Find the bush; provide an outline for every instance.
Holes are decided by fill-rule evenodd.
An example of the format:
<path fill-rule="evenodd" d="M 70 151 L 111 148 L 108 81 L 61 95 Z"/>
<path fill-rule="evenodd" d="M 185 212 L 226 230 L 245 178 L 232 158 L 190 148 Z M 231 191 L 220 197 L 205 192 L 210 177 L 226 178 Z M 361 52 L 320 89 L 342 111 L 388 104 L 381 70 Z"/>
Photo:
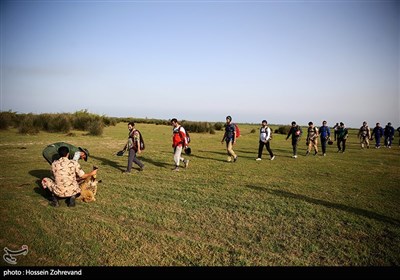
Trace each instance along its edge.
<path fill-rule="evenodd" d="M 249 132 L 251 133 L 255 133 L 256 131 L 256 129 L 253 129 Z"/>
<path fill-rule="evenodd" d="M 18 128 L 18 132 L 22 134 L 35 134 L 39 133 L 40 129 L 40 125 L 38 121 L 38 118 L 32 114 L 26 114 L 28 115 L 23 115 L 21 116 Z"/>
<path fill-rule="evenodd" d="M 218 122 L 214 124 L 214 126 L 215 130 L 220 131 L 223 129 L 224 125 L 222 122 Z"/>
<path fill-rule="evenodd" d="M 288 134 L 289 131 L 291 127 L 292 126 L 280 126 L 279 128 L 275 130 L 275 133 L 283 134 L 287 135 L 285 134 Z"/>
<path fill-rule="evenodd" d="M 60 132 L 67 133 L 71 130 L 72 126 L 69 116 L 65 114 L 60 114 L 53 116 L 50 120 L 50 121 L 48 125 L 48 131 L 51 132 Z"/>
<path fill-rule="evenodd" d="M 102 135 L 103 133 L 103 129 L 104 127 L 102 119 L 98 118 L 91 121 L 90 122 L 88 125 L 88 129 L 89 135 L 98 136 Z"/>
<path fill-rule="evenodd" d="M 7 112 L 0 112 L 0 130 L 5 130 L 14 125 L 14 121 L 16 117 L 16 113 L 14 112 L 9 111 Z"/>

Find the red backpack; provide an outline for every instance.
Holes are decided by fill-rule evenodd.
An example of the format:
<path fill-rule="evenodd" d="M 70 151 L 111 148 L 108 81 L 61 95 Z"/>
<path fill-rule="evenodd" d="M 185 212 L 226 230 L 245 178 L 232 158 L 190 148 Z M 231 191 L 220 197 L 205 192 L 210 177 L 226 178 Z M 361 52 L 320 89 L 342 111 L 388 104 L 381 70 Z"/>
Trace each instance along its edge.
<path fill-rule="evenodd" d="M 240 135 L 240 130 L 237 124 L 234 124 L 236 133 L 236 138 L 240 137 L 241 133 Z"/>

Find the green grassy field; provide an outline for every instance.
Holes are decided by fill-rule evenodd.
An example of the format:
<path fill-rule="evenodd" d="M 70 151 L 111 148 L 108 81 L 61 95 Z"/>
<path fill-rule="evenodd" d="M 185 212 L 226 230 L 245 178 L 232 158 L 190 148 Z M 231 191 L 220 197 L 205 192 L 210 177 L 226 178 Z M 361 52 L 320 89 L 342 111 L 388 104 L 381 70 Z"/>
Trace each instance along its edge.
<path fill-rule="evenodd" d="M 383 266 L 400 265 L 400 147 L 362 150 L 352 130 L 345 154 L 336 154 L 336 145 L 328 146 L 327 156 L 305 156 L 306 147 L 304 137 L 299 147 L 299 158 L 292 159 L 291 140 L 285 141 L 285 135 L 274 135 L 271 147 L 277 158 L 271 162 L 264 150 L 263 161 L 257 162 L 258 134 L 249 132 L 258 125 L 241 125 L 242 135 L 234 148 L 240 159 L 235 163 L 226 163 L 225 146 L 220 143 L 223 131 L 215 134 L 192 134 L 190 166 L 178 172 L 172 172 L 173 158 L 171 145 L 172 127 L 147 124 L 136 124 L 146 141 L 146 149 L 139 158 L 145 163 L 145 171 L 133 170 L 132 174 L 121 174 L 127 164 L 127 155 L 120 157 L 113 155 L 124 146 L 127 134 L 126 124 L 121 123 L 116 126 L 106 128 L 102 137 L 86 136 L 75 130 L 75 137 L 41 132 L 37 135 L 18 135 L 15 130 L 0 131 L 0 202 L 1 208 L 0 247 L 18 250 L 24 244 L 29 246 L 29 254 L 17 257 L 19 266 L 28 266 L 258 266 Z M 88 162 L 79 161 L 87 173 L 95 165 L 99 166 L 98 178 L 104 180 L 98 187 L 97 201 L 90 203 L 77 202 L 76 208 L 68 208 L 63 200 L 59 208 L 52 208 L 38 182 L 43 177 L 50 175 L 50 167 L 41 154 L 44 147 L 59 140 L 88 148 L 92 156 Z M 3 259 L 0 265 L 7 265 Z"/>

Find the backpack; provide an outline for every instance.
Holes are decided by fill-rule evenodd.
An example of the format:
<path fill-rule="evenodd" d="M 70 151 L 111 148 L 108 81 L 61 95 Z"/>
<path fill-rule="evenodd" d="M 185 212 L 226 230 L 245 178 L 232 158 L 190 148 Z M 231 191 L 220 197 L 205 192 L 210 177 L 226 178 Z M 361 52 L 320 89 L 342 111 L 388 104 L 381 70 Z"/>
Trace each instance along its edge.
<path fill-rule="evenodd" d="M 236 138 L 240 137 L 241 133 L 240 135 L 240 130 L 237 124 L 234 124 L 236 133 Z"/>
<path fill-rule="evenodd" d="M 141 150 L 144 150 L 145 149 L 145 145 L 144 140 L 140 131 L 138 129 L 137 131 L 139 132 L 140 140 L 140 146 Z"/>
<path fill-rule="evenodd" d="M 143 150 L 145 149 L 145 145 L 144 140 L 140 131 L 136 129 L 135 132 L 136 130 L 139 134 L 140 149 Z M 137 148 L 135 144 L 133 142 L 133 132 L 132 135 L 131 134 L 128 140 L 128 149 L 132 147 L 132 145 L 134 149 L 137 150 Z"/>
<path fill-rule="evenodd" d="M 191 139 L 189 134 L 187 130 L 182 126 L 179 126 L 184 129 L 186 136 L 186 138 L 188 145 L 191 141 Z M 181 136 L 180 131 L 181 130 L 177 130 L 179 131 L 179 135 L 180 135 L 183 142 L 184 143 L 183 137 Z"/>

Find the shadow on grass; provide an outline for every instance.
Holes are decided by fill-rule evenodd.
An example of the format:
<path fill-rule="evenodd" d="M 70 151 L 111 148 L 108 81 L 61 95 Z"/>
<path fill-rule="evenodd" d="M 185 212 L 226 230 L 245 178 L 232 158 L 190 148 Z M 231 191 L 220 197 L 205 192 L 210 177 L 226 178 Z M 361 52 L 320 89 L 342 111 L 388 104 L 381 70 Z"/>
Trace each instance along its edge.
<path fill-rule="evenodd" d="M 310 197 L 281 190 L 273 190 L 261 187 L 251 185 L 247 185 L 248 188 L 253 189 L 259 191 L 265 191 L 273 195 L 279 196 L 287 198 L 299 200 L 303 201 L 317 205 L 321 205 L 330 208 L 341 210 L 343 211 L 379 221 L 391 224 L 395 226 L 400 226 L 400 221 L 371 211 L 353 207 L 337 203 L 327 201 Z"/>
<path fill-rule="evenodd" d="M 101 161 L 101 164 L 104 165 L 110 166 L 120 171 L 124 171 L 125 170 L 123 166 L 122 166 L 118 163 L 119 162 L 113 161 L 107 158 L 99 157 L 91 155 L 90 157 L 91 157 L 97 160 Z"/>
<path fill-rule="evenodd" d="M 151 164 L 155 166 L 163 168 L 167 168 L 171 166 L 172 165 L 164 162 L 162 162 L 156 161 L 151 158 L 146 157 L 142 156 L 138 159 L 143 162 Z"/>

